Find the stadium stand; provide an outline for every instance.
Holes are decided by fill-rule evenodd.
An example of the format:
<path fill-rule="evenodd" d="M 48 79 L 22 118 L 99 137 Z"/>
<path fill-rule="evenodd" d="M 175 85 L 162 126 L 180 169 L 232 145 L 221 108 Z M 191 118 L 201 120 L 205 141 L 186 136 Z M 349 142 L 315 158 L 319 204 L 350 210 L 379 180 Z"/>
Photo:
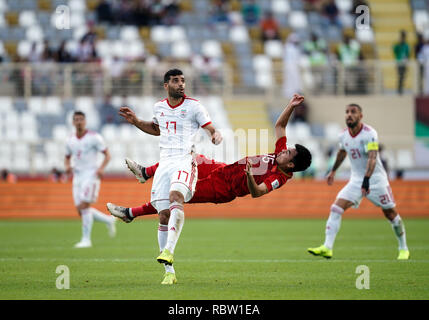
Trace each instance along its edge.
<path fill-rule="evenodd" d="M 53 165 L 61 167 L 64 140 L 71 130 L 71 113 L 78 108 L 87 113 L 90 128 L 100 131 L 112 145 L 114 157 L 108 169 L 112 172 L 123 171 L 123 156 L 145 158 L 150 151 L 143 153 L 136 145 L 145 142 L 145 149 L 155 152 L 157 139 L 138 134 L 134 144 L 120 145 L 131 138 L 130 128 L 119 124 L 104 124 L 100 119 L 99 100 L 107 93 L 112 95 L 112 103 L 116 109 L 125 101 L 143 117 L 150 117 L 151 104 L 164 94 L 159 84 L 163 73 L 170 64 L 184 64 L 192 76 L 189 94 L 200 98 L 207 107 L 218 127 L 227 130 L 272 128 L 280 97 L 286 99 L 283 94 L 283 83 L 290 75 L 286 70 L 285 45 L 292 34 L 300 40 L 297 45 L 302 91 L 307 94 L 388 94 L 396 91 L 396 67 L 393 61 L 393 46 L 401 30 L 407 31 L 409 45 L 414 45 L 416 31 L 426 35 L 429 28 L 428 2 L 423 0 L 389 0 L 387 8 L 385 0 L 357 1 L 350 0 L 316 1 L 282 0 L 256 1 L 219 0 L 205 1 L 198 0 L 170 1 L 48 0 L 28 1 L 0 0 L 0 73 L 8 79 L 0 92 L 0 135 L 6 152 L 0 157 L 0 168 L 7 167 L 18 172 L 49 172 Z M 289 128 L 314 147 L 316 164 L 325 162 L 326 146 L 319 143 L 321 139 L 333 144 L 339 123 L 304 123 Z M 271 12 L 278 26 L 278 38 L 263 40 L 261 22 L 266 12 Z M 363 31 L 354 27 L 357 5 L 369 5 L 371 12 L 370 24 Z M 405 90 L 413 93 L 416 89 L 414 82 L 416 70 L 410 67 L 410 74 L 405 81 Z M 394 161 L 410 167 L 410 155 L 399 151 Z M 230 98 L 231 93 L 236 95 L 256 93 L 268 99 Z M 23 143 L 22 149 L 11 148 L 18 141 Z M 49 165 L 47 160 L 55 156 L 59 158 Z M 268 141 L 274 140 L 271 129 L 268 133 Z"/>

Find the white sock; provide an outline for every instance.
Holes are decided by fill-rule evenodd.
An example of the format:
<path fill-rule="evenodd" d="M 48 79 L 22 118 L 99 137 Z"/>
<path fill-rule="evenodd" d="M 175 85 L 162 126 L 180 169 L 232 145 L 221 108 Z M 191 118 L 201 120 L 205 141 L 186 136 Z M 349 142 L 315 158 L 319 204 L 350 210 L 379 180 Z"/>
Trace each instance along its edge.
<path fill-rule="evenodd" d="M 396 237 L 397 237 L 399 246 L 399 250 L 408 250 L 408 248 L 406 242 L 406 237 L 405 228 L 402 220 L 399 214 L 397 214 L 397 215 L 391 222 L 390 220 L 391 225 Z"/>
<path fill-rule="evenodd" d="M 91 234 L 93 223 L 93 215 L 91 211 L 91 208 L 85 208 L 87 209 L 82 209 L 80 210 L 81 214 L 82 226 L 82 241 L 90 241 L 91 239 Z"/>
<path fill-rule="evenodd" d="M 167 242 L 168 232 L 168 225 L 159 224 L 158 231 L 158 240 L 160 251 L 161 252 L 165 247 Z M 175 273 L 174 267 L 171 265 L 164 264 L 165 270 L 167 272 Z"/>
<path fill-rule="evenodd" d="M 183 226 L 185 218 L 183 208 L 183 204 L 176 202 L 170 203 L 170 217 L 168 227 L 168 234 L 167 243 L 165 248 L 169 250 L 173 254 Z"/>
<path fill-rule="evenodd" d="M 324 245 L 329 249 L 332 249 L 333 247 L 336 236 L 340 228 L 341 222 L 342 214 L 344 211 L 343 209 L 335 204 L 334 203 L 331 207 L 330 215 L 328 219 L 326 224 L 325 237 L 325 241 Z"/>
<path fill-rule="evenodd" d="M 98 210 L 92 207 L 90 209 L 92 214 L 95 221 L 102 222 L 106 224 L 111 224 L 114 218 L 113 216 L 110 216 L 101 212 Z"/>

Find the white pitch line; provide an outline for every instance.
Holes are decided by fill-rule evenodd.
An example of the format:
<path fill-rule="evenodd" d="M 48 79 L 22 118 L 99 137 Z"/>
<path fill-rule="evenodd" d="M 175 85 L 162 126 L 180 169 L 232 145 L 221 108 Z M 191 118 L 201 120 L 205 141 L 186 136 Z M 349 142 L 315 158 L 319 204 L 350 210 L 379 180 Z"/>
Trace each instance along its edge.
<path fill-rule="evenodd" d="M 398 261 L 395 259 L 349 259 L 330 259 L 330 260 L 318 258 L 312 259 L 210 259 L 204 260 L 205 262 L 218 263 L 300 263 L 315 262 L 332 263 L 336 262 L 347 263 L 393 263 L 391 262 L 429 263 L 429 260 L 420 260 Z M 151 262 L 155 261 L 155 258 L 66 258 L 16 258 L 9 257 L 5 258 L 0 258 L 0 261 L 4 262 L 11 261 L 34 262 L 59 262 L 63 261 L 74 262 L 146 262 L 150 261 Z M 201 263 L 201 259 L 178 259 L 179 263 Z"/>

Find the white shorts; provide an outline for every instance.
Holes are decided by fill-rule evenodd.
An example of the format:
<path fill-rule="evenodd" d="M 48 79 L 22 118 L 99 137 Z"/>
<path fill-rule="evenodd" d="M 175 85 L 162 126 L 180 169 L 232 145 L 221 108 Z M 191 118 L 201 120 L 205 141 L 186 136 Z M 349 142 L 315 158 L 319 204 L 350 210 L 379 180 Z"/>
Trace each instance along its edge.
<path fill-rule="evenodd" d="M 171 191 L 179 191 L 184 197 L 184 201 L 187 202 L 191 200 L 194 194 L 197 180 L 197 166 L 192 156 L 190 154 L 183 157 L 165 160 L 160 162 L 159 166 L 156 170 L 152 186 L 151 195 L 151 203 L 157 210 L 159 212 L 163 210 L 169 209 L 170 204 L 169 197 Z"/>
<path fill-rule="evenodd" d="M 377 185 L 371 186 L 371 180 L 369 187 L 369 194 L 365 197 L 369 200 L 375 205 L 380 207 L 383 209 L 390 209 L 396 206 L 391 188 L 387 180 L 383 183 L 377 183 Z M 337 199 L 341 198 L 349 201 L 353 203 L 353 208 L 358 208 L 362 200 L 361 181 L 350 180 L 347 184 L 337 195 Z"/>
<path fill-rule="evenodd" d="M 100 187 L 100 179 L 90 176 L 92 177 L 73 177 L 73 197 L 75 205 L 76 206 L 80 205 L 82 202 L 93 203 L 97 201 L 99 193 Z"/>

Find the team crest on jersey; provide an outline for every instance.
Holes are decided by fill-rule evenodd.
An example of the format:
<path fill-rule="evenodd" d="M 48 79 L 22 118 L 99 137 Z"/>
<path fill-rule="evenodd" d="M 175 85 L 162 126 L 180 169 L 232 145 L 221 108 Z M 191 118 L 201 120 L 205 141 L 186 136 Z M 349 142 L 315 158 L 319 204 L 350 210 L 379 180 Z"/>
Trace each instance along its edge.
<path fill-rule="evenodd" d="M 180 117 L 184 119 L 186 117 L 187 111 L 186 109 L 181 109 L 180 112 Z"/>
<path fill-rule="evenodd" d="M 279 182 L 277 179 L 275 180 L 271 183 L 273 190 L 279 187 Z"/>

